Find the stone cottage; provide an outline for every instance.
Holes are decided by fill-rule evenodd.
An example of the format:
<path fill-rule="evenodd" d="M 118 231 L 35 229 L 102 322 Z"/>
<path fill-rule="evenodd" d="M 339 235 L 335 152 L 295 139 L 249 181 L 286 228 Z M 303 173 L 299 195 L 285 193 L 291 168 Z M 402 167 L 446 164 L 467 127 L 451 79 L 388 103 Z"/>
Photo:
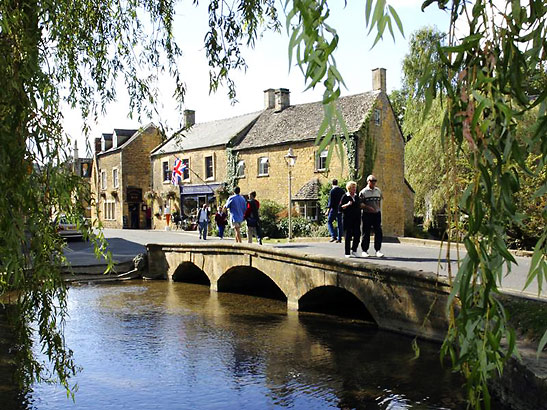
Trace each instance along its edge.
<path fill-rule="evenodd" d="M 292 194 L 293 204 L 300 213 L 314 220 L 319 214 L 318 199 L 319 186 L 334 178 L 351 178 L 357 180 L 359 189 L 363 189 L 367 174 L 374 173 L 383 192 L 383 226 L 385 235 L 404 236 L 405 228 L 412 225 L 413 207 L 413 192 L 404 177 L 404 139 L 386 92 L 386 69 L 381 68 L 373 70 L 373 90 L 366 93 L 342 97 L 336 103 L 346 124 L 349 136 L 342 149 L 342 160 L 336 152 L 332 155 L 330 164 L 327 169 L 326 161 L 330 147 L 319 153 L 315 140 L 323 119 L 323 105 L 319 102 L 291 106 L 289 89 L 265 90 L 265 109 L 248 132 L 233 149 L 239 165 L 238 184 L 244 193 L 256 191 L 258 200 L 269 199 L 282 204 L 288 204 L 288 168 L 286 157 L 290 147 L 296 158 L 292 172 Z"/>
<path fill-rule="evenodd" d="M 146 194 L 148 202 L 152 206 L 153 222 L 153 229 L 164 229 L 166 225 L 166 206 L 171 214 L 180 213 L 187 217 L 192 215 L 204 203 L 215 203 L 218 197 L 218 191 L 223 188 L 228 177 L 227 173 L 228 163 L 231 163 L 231 147 L 243 137 L 253 125 L 259 116 L 260 112 L 243 115 L 231 118 L 203 123 L 195 123 L 195 111 L 185 109 L 184 114 L 185 127 L 173 136 L 157 147 L 149 154 L 152 166 L 152 190 Z M 173 166 L 178 157 L 185 166 L 180 184 L 176 186 L 172 184 L 171 179 Z"/>
<path fill-rule="evenodd" d="M 150 163 L 150 151 L 161 143 L 162 137 L 160 131 L 154 124 L 150 123 L 138 130 L 130 129 L 114 129 L 113 133 L 106 133 L 95 140 L 95 163 L 92 169 L 92 184 L 97 206 L 92 207 L 92 217 L 100 220 L 105 228 L 119 228 L 143 229 L 151 227 L 151 215 L 143 196 L 144 192 L 149 191 L 151 170 Z"/>

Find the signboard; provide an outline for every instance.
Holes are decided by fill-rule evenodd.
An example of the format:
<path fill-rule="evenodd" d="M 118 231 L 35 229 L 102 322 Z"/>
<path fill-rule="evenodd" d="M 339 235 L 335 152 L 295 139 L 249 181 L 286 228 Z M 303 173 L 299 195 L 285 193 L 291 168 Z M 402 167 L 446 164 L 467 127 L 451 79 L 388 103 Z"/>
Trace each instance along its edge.
<path fill-rule="evenodd" d="M 142 189 L 140 188 L 128 187 L 127 190 L 126 201 L 129 202 L 142 202 Z"/>

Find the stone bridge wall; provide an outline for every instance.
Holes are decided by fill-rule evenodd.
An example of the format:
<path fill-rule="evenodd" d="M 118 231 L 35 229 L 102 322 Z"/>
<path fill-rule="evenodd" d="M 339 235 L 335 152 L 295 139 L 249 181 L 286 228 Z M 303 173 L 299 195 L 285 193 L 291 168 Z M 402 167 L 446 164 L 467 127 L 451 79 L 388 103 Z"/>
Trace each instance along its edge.
<path fill-rule="evenodd" d="M 419 272 L 357 260 L 305 254 L 284 249 L 229 243 L 202 243 L 200 244 L 151 244 L 147 246 L 149 267 L 148 277 L 152 279 L 171 279 L 178 266 L 190 262 L 204 272 L 210 280 L 212 290 L 217 291 L 219 279 L 228 271 L 232 271 L 238 267 L 253 267 L 271 279 L 286 296 L 289 309 L 298 310 L 300 299 L 309 292 L 319 287 L 330 286 L 342 288 L 356 296 L 364 305 L 371 314 L 380 328 L 436 340 L 443 340 L 447 327 L 446 304 L 450 289 L 446 281 L 429 272 Z"/>

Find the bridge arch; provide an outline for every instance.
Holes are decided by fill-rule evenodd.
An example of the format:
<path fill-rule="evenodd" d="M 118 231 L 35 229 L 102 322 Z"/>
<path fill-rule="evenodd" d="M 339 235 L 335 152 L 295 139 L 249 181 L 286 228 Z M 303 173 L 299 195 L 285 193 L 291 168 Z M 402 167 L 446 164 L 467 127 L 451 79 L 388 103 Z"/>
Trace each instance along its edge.
<path fill-rule="evenodd" d="M 371 313 L 364 302 L 357 296 L 342 287 L 328 285 L 314 288 L 309 291 L 300 298 L 298 304 L 298 310 L 305 312 L 314 312 L 327 314 L 349 318 L 362 320 L 373 323 L 377 325 L 377 321 Z"/>
<path fill-rule="evenodd" d="M 226 271 L 217 281 L 217 292 L 228 292 L 244 294 L 264 297 L 286 301 L 288 297 L 274 280 L 257 268 L 250 266 L 233 266 Z"/>
<path fill-rule="evenodd" d="M 175 270 L 172 276 L 172 280 L 176 282 L 184 282 L 188 283 L 201 284 L 211 286 L 211 281 L 207 274 L 201 269 L 192 262 L 182 262 Z"/>

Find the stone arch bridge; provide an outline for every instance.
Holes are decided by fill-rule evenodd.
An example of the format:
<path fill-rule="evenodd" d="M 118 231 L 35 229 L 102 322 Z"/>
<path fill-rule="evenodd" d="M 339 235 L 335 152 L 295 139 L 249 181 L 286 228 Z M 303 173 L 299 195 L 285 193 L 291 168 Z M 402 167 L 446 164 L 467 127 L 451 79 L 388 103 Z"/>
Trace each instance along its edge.
<path fill-rule="evenodd" d="M 148 279 L 189 280 L 202 276 L 202 283 L 208 283 L 213 291 L 230 291 L 252 286 L 258 277 L 273 282 L 291 310 L 300 310 L 309 296 L 313 294 L 320 298 L 330 290 L 341 291 L 348 297 L 355 297 L 362 303 L 379 328 L 441 341 L 447 330 L 446 307 L 450 287 L 445 279 L 429 272 L 421 272 L 371 263 L 363 259 L 346 259 L 314 255 L 278 248 L 230 243 L 195 243 L 191 244 L 148 244 Z"/>

